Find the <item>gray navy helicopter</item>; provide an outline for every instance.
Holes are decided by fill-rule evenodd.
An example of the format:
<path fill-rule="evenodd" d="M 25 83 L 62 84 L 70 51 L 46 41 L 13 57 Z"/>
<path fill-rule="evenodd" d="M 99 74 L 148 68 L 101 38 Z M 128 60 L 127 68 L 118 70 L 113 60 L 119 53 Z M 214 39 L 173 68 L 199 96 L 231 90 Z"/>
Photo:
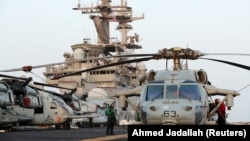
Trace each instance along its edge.
<path fill-rule="evenodd" d="M 5 108 L 1 110 L 1 118 L 3 123 L 8 121 L 13 123 L 11 124 L 16 127 L 35 126 L 46 126 L 55 125 L 58 130 L 61 126 L 64 129 L 70 129 L 71 125 L 71 120 L 75 118 L 83 118 L 74 115 L 73 111 L 65 102 L 62 98 L 55 98 L 60 94 L 54 93 L 56 92 L 48 91 L 44 90 L 42 86 L 35 82 L 34 84 L 30 83 L 32 79 L 31 77 L 27 78 L 18 77 L 6 75 L 1 74 L 0 77 L 5 78 L 1 80 L 3 85 L 6 87 L 1 86 L 2 95 L 5 95 L 5 97 L 0 97 L 1 105 L 1 109 L 4 105 L 8 106 L 12 106 L 9 109 Z M 3 112 L 4 110 L 13 111 L 10 113 L 16 113 L 11 115 Z M 7 100 L 9 96 L 9 101 Z M 71 91 L 74 92 L 74 89 Z"/>
<path fill-rule="evenodd" d="M 150 71 L 143 77 L 141 75 L 139 79 L 141 85 L 134 88 L 120 91 L 114 96 L 119 98 L 119 105 L 124 111 L 129 103 L 132 106 L 138 115 L 137 121 L 141 124 L 194 124 L 198 125 L 207 124 L 211 117 L 222 102 L 226 102 L 226 106 L 230 111 L 233 106 L 234 97 L 241 95 L 236 90 L 224 89 L 213 86 L 209 80 L 205 70 L 193 70 L 189 69 L 187 63 L 183 65 L 181 60 L 191 60 L 202 59 L 220 62 L 241 68 L 249 70 L 249 66 L 221 60 L 201 57 L 207 55 L 219 55 L 219 53 L 213 54 L 205 53 L 187 48 L 174 47 L 169 49 L 164 49 L 155 54 L 142 54 L 124 55 L 112 56 L 115 57 L 134 57 L 139 56 L 140 58 L 127 60 L 91 68 L 75 72 L 57 76 L 51 79 L 53 80 L 65 77 L 74 76 L 90 71 L 108 67 L 130 63 L 146 61 L 154 59 L 158 60 L 160 59 L 173 60 L 173 68 L 171 71 L 166 65 L 166 70 Z M 212 96 L 224 96 L 224 98 L 219 105 L 213 108 L 209 105 L 213 104 Z M 136 105 L 127 98 L 131 96 L 136 96 L 140 97 L 139 104 Z M 227 54 L 230 55 L 250 55 L 248 54 Z M 143 56 L 150 56 L 148 57 L 141 57 Z"/>
<path fill-rule="evenodd" d="M 207 74 L 204 69 L 196 70 L 188 69 L 188 60 L 192 60 L 203 59 L 223 63 L 244 69 L 249 70 L 249 66 L 227 61 L 209 58 L 205 58 L 202 56 L 211 55 L 244 55 L 249 56 L 249 54 L 225 53 L 203 53 L 199 51 L 188 48 L 173 47 L 169 49 L 161 49 L 158 53 L 150 54 L 139 54 L 117 55 L 112 57 L 116 58 L 127 57 L 139 57 L 135 59 L 130 59 L 102 65 L 95 67 L 89 68 L 71 73 L 67 73 L 51 77 L 51 80 L 55 80 L 63 78 L 68 78 L 79 75 L 86 72 L 91 72 L 91 71 L 109 67 L 132 63 L 137 63 L 143 66 L 143 61 L 166 59 L 166 61 L 173 60 L 173 69 L 169 69 L 167 65 L 165 70 L 156 70 L 158 71 L 150 70 L 144 75 L 137 75 L 137 79 L 141 84 L 132 88 L 128 88 L 117 92 L 114 96 L 118 98 L 118 104 L 123 111 L 126 111 L 129 104 L 134 109 L 135 113 L 135 122 L 131 122 L 127 124 L 157 124 L 166 125 L 193 124 L 197 125 L 212 124 L 216 124 L 213 122 L 209 122 L 212 117 L 221 103 L 225 102 L 229 111 L 233 106 L 234 97 L 241 95 L 235 90 L 219 88 L 212 85 L 208 78 Z M 213 96 L 224 96 L 224 98 L 217 106 L 213 107 Z M 132 96 L 140 97 L 137 105 L 128 99 Z M 80 61 L 100 59 L 100 57 L 95 58 L 89 58 Z M 182 65 L 183 60 L 187 62 Z M 118 120 L 124 120 L 123 118 Z"/>
<path fill-rule="evenodd" d="M 6 84 L 1 82 L 0 85 L 0 130 L 11 131 L 15 128 L 13 127 L 18 124 L 19 120 L 19 114 L 12 108 L 10 107 L 12 106 L 16 103 L 14 101 L 14 97 L 13 93 L 10 88 L 9 85 Z"/>
<path fill-rule="evenodd" d="M 76 89 L 76 88 L 71 89 L 43 83 L 35 82 L 32 83 L 35 85 L 44 86 L 48 87 L 52 87 L 60 89 L 64 89 L 66 90 L 63 95 L 52 91 L 39 88 L 35 88 L 43 91 L 48 92 L 52 94 L 54 99 L 60 100 L 59 99 L 55 97 L 58 97 L 64 101 L 69 107 L 71 107 L 74 112 L 74 116 L 72 116 L 71 125 L 73 126 L 84 127 L 84 125 L 89 124 L 89 120 L 93 119 L 93 123 L 97 126 L 97 125 L 101 126 L 100 125 L 104 126 L 107 120 L 105 116 L 104 112 L 106 108 L 107 104 L 112 103 L 116 100 L 114 100 L 108 97 L 107 93 L 103 90 L 99 88 L 95 88 L 88 92 L 88 93 L 87 97 L 80 97 L 75 95 Z M 66 92 L 70 90 L 72 91 L 68 92 Z"/>
<path fill-rule="evenodd" d="M 1 80 L 0 83 L 0 129 L 7 131 L 7 132 L 10 131 L 16 130 L 16 128 L 15 127 L 21 123 L 29 121 L 33 119 L 33 117 L 27 114 L 18 112 L 18 111 L 14 109 L 15 104 L 16 105 L 19 105 L 23 107 L 25 106 L 29 107 L 30 106 L 34 104 L 32 102 L 30 103 L 31 105 L 25 105 L 25 101 L 27 104 L 27 100 L 31 98 L 35 98 L 30 95 L 26 95 L 23 93 L 15 93 L 17 92 L 15 88 L 8 84 L 6 80 Z M 4 76 L 5 77 L 7 76 L 5 75 L 1 75 L 0 73 L 0 77 Z M 26 98 L 22 99 L 20 98 L 24 96 Z M 22 84 L 24 84 L 23 86 L 25 87 L 25 83 Z M 25 89 L 20 88 L 20 89 L 24 90 Z"/>

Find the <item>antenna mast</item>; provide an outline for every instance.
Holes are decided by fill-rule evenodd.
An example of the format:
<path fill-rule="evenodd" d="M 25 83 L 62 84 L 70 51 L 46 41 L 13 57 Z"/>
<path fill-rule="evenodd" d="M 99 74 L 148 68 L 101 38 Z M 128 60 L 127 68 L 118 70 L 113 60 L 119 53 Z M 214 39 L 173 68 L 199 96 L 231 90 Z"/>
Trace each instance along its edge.
<path fill-rule="evenodd" d="M 81 7 L 81 3 L 78 3 L 77 8 L 73 8 L 73 10 L 81 10 L 83 15 L 84 14 L 90 14 L 90 19 L 92 19 L 95 25 L 96 31 L 97 31 L 98 41 L 98 45 L 102 45 L 102 46 L 106 47 L 107 51 L 115 51 L 117 46 L 117 43 L 114 44 L 110 42 L 110 22 L 117 22 L 118 24 L 116 28 L 117 29 L 121 32 L 121 42 L 119 47 L 119 51 L 126 52 L 127 52 L 127 49 L 137 49 L 142 47 L 139 45 L 134 44 L 134 41 L 138 42 L 138 38 L 139 36 L 140 35 L 136 34 L 133 36 L 129 36 L 127 35 L 128 31 L 132 29 L 132 26 L 128 23 L 137 20 L 144 19 L 144 14 L 140 17 L 133 17 L 132 12 L 132 8 L 127 6 L 127 1 L 125 0 L 121 0 L 120 5 L 114 6 L 111 5 L 111 0 L 101 0 L 101 3 L 96 6 L 85 7 Z M 127 41 L 130 40 L 129 44 Z"/>

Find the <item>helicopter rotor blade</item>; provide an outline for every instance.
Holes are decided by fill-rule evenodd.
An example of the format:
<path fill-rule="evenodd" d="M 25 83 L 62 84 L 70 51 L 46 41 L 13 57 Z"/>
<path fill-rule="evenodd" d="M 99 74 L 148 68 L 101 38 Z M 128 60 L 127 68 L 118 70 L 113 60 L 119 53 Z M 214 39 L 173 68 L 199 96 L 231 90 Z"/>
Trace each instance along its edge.
<path fill-rule="evenodd" d="M 50 66 L 63 64 L 67 64 L 75 62 L 81 61 L 83 60 L 74 60 L 72 61 L 67 61 L 55 63 L 41 65 L 33 66 L 29 66 L 31 65 L 24 66 L 21 68 L 8 69 L 4 70 L 0 70 L 0 72 L 9 72 L 20 71 L 31 72 L 32 69 L 36 68 L 40 68 Z"/>
<path fill-rule="evenodd" d="M 63 97 L 63 95 L 57 93 L 52 91 L 43 89 L 41 88 L 35 87 L 30 85 L 31 88 L 35 89 L 46 92 L 59 97 Z"/>
<path fill-rule="evenodd" d="M 63 75 L 60 75 L 53 78 L 50 80 L 53 80 L 68 76 L 79 74 L 85 72 L 99 69 L 113 66 L 125 64 L 130 63 L 138 62 L 143 61 L 147 61 L 152 59 L 155 57 L 144 57 L 146 58 L 142 58 L 127 60 L 122 62 L 118 62 L 105 65 L 103 65 L 87 69 L 86 69 L 79 71 Z"/>
<path fill-rule="evenodd" d="M 42 83 L 37 82 L 33 82 L 33 84 L 38 85 L 51 87 L 64 89 L 69 90 L 74 90 L 74 88 L 67 88 L 53 85 Z"/>
<path fill-rule="evenodd" d="M 28 65 L 24 66 L 20 68 L 8 69 L 4 70 L 0 70 L 0 72 L 11 72 L 18 71 L 31 72 L 32 70 L 32 69 L 45 67 L 50 66 L 64 64 L 68 64 L 76 62 L 86 61 L 91 60 L 95 60 L 109 58 L 127 57 L 138 57 L 153 56 L 158 54 L 128 54 L 126 55 L 120 55 L 110 56 L 96 57 L 84 59 L 80 59 L 71 61 L 67 61 L 54 63 L 47 64 L 34 66 Z"/>
<path fill-rule="evenodd" d="M 238 67 L 243 69 L 250 70 L 250 67 L 248 66 L 236 63 L 227 61 L 215 59 L 207 58 L 200 57 L 199 59 L 202 59 L 215 61 L 227 64 Z"/>
<path fill-rule="evenodd" d="M 177 56 L 172 54 L 178 54 L 178 58 L 179 57 L 183 59 L 185 58 L 188 59 L 193 59 L 191 60 L 197 59 L 202 56 L 211 55 L 229 55 L 246 56 L 250 56 L 250 54 L 238 53 L 203 53 L 197 50 L 193 50 L 188 48 L 185 49 L 176 47 L 175 48 L 171 48 L 169 49 L 165 48 L 161 50 L 160 49 L 158 53 L 150 54 L 133 54 L 117 55 L 109 56 L 95 57 L 91 58 L 74 60 L 61 62 L 48 64 L 35 66 L 23 66 L 22 68 L 10 69 L 4 70 L 0 70 L 0 72 L 7 72 L 20 71 L 31 72 L 32 69 L 37 68 L 45 67 L 50 66 L 64 64 L 68 64 L 76 62 L 86 61 L 91 60 L 95 60 L 107 58 L 116 58 L 121 57 L 119 58 L 126 57 L 143 57 L 150 56 L 154 58 L 155 59 L 164 59 L 162 58 L 169 59 L 173 59 Z M 234 64 L 234 66 L 235 66 L 241 67 L 246 69 L 249 67 L 247 66 L 240 66 L 240 64 Z M 227 62 L 227 64 L 229 64 L 233 65 L 232 62 Z M 109 67 L 109 65 L 108 65 L 107 66 L 103 66 L 100 68 Z M 98 66 L 97 68 L 93 68 L 93 70 L 98 69 L 99 69 Z M 87 71 L 91 71 L 91 69 L 87 69 Z M 118 64 L 114 64 L 114 66 L 116 65 L 120 65 Z M 72 74 L 66 74 L 69 75 L 74 75 Z M 140 61 L 144 61 L 146 60 L 142 60 Z M 125 61 L 124 64 L 126 63 Z M 64 76 L 66 75 L 61 75 Z M 62 76 L 57 76 L 60 77 Z"/>
<path fill-rule="evenodd" d="M 167 48 L 164 49 L 159 51 L 159 53 L 153 54 L 141 54 L 141 56 L 152 56 L 150 57 L 141 58 L 128 60 L 121 62 L 113 63 L 96 67 L 83 70 L 75 72 L 68 74 L 56 76 L 50 80 L 58 79 L 64 77 L 73 75 L 85 72 L 103 68 L 108 67 L 124 64 L 129 63 L 144 61 L 147 61 L 151 59 L 174 59 L 176 56 L 177 53 L 179 55 L 177 56 L 183 59 L 185 58 L 188 59 L 193 59 L 191 60 L 198 59 L 203 59 L 199 56 L 212 55 L 218 55 L 223 53 L 201 53 L 202 52 L 198 51 L 189 49 L 188 47 L 187 49 L 177 48 L 165 49 Z M 246 66 L 239 64 L 231 62 L 229 62 L 221 60 L 215 60 L 215 59 L 212 61 L 216 61 L 228 64 L 246 69 L 249 69 L 249 66 Z M 250 54 L 228 53 L 224 53 L 222 54 L 225 55 L 250 55 Z M 124 56 L 122 57 L 134 56 L 134 57 L 138 55 L 138 54 L 130 55 L 119 55 L 115 57 L 119 57 Z M 211 58 L 210 60 L 212 60 Z"/>
<path fill-rule="evenodd" d="M 27 78 L 18 77 L 6 75 L 0 74 L 0 77 L 11 78 L 13 79 L 26 80 Z"/>
<path fill-rule="evenodd" d="M 66 93 L 64 94 L 73 95 L 77 90 L 77 88 L 74 88 L 70 91 L 72 92 Z"/>
<path fill-rule="evenodd" d="M 158 55 L 158 53 L 154 53 L 156 54 L 133 54 L 119 55 L 111 56 L 111 58 L 114 57 L 140 57 L 153 56 Z M 105 58 L 105 57 L 104 56 L 104 58 Z"/>
<path fill-rule="evenodd" d="M 240 53 L 202 53 L 202 56 L 209 55 L 230 55 L 243 56 L 250 56 L 250 54 Z"/>

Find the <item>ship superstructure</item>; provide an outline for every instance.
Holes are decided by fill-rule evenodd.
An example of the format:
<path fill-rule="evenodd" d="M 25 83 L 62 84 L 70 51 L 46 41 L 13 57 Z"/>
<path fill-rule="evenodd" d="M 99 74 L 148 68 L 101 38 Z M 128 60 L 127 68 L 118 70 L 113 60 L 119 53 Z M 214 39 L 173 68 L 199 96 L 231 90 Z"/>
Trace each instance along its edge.
<path fill-rule="evenodd" d="M 58 75 L 73 73 L 85 69 L 90 68 L 101 65 L 117 62 L 121 60 L 128 59 L 126 58 L 112 58 L 112 55 L 131 54 L 137 49 L 141 49 L 142 47 L 135 43 L 139 42 L 139 35 L 135 33 L 134 35 L 130 36 L 128 35 L 128 31 L 132 30 L 132 26 L 128 24 L 136 20 L 144 19 L 144 14 L 140 17 L 134 17 L 132 13 L 132 8 L 127 5 L 127 1 L 123 0 L 120 1 L 120 5 L 115 6 L 111 4 L 111 0 L 101 0 L 96 6 L 84 7 L 78 2 L 77 7 L 72 10 L 78 10 L 82 12 L 82 14 L 88 14 L 90 19 L 93 20 L 96 29 L 97 37 L 97 43 L 90 43 L 89 39 L 85 38 L 82 43 L 71 45 L 72 53 L 65 52 L 63 55 L 65 58 L 65 62 L 71 62 L 55 66 L 48 66 L 44 74 L 47 83 L 56 85 L 62 87 L 73 87 L 77 88 L 76 95 L 86 95 L 91 89 L 96 88 L 101 88 L 105 90 L 109 96 L 112 96 L 122 89 L 128 89 L 140 85 L 140 83 L 137 78 L 138 74 L 146 74 L 146 68 L 143 64 L 137 65 L 127 64 L 119 66 L 114 66 L 87 72 L 77 75 L 64 77 L 59 79 L 50 80 Z M 115 22 L 119 24 L 115 28 L 121 32 L 120 40 L 114 40 L 110 36 L 110 22 Z M 90 60 L 83 60 L 89 58 L 96 58 L 100 57 L 100 59 Z M 101 58 L 104 56 L 111 56 L 111 58 Z M 61 91 L 62 94 L 65 91 Z"/>

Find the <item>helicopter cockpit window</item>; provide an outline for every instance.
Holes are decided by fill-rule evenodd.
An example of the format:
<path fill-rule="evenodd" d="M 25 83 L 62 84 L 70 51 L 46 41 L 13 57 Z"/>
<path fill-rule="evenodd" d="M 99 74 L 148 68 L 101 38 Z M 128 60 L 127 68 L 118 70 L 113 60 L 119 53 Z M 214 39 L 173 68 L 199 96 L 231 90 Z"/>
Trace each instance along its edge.
<path fill-rule="evenodd" d="M 179 98 L 188 99 L 192 100 L 201 101 L 201 98 L 198 87 L 197 85 L 181 85 L 179 91 Z"/>
<path fill-rule="evenodd" d="M 51 109 L 57 109 L 57 106 L 55 102 L 51 102 L 50 110 Z"/>
<path fill-rule="evenodd" d="M 146 101 L 150 101 L 156 99 L 163 99 L 163 85 L 148 85 L 147 90 L 146 97 Z"/>
<path fill-rule="evenodd" d="M 169 99 L 176 99 L 177 98 L 178 92 L 177 87 L 178 89 L 177 85 L 167 85 L 166 90 L 166 98 Z"/>

